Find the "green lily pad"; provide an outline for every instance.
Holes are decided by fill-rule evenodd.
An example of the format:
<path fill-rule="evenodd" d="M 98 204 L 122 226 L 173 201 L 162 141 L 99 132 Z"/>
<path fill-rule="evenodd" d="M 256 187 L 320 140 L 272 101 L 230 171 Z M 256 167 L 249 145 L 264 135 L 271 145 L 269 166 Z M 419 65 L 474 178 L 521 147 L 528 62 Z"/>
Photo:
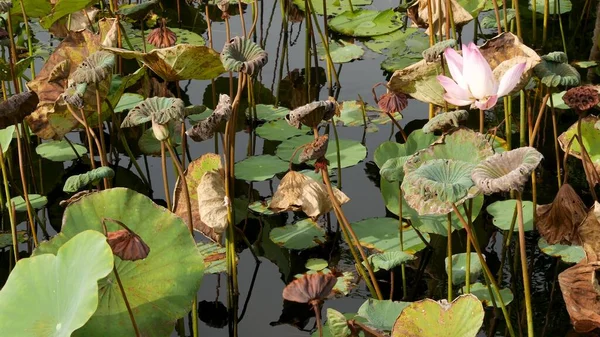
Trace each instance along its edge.
<path fill-rule="evenodd" d="M 438 137 L 432 134 L 426 134 L 419 128 L 408 135 L 406 143 L 402 144 L 394 142 L 388 141 L 381 143 L 374 152 L 374 161 L 380 169 L 388 159 L 400 157 L 409 156 L 427 147 L 435 141 Z"/>
<path fill-rule="evenodd" d="M 258 200 L 249 204 L 248 208 L 253 211 L 259 214 L 265 215 L 268 216 L 276 214 L 267 207 L 269 206 L 271 199 L 269 198 L 265 200 Z"/>
<path fill-rule="evenodd" d="M 475 296 L 481 301 L 484 306 L 489 307 L 494 306 L 490 296 L 490 292 L 487 286 L 483 284 L 479 283 L 475 283 L 470 285 L 470 293 Z M 499 291 L 502 301 L 505 306 L 509 304 L 513 301 L 514 297 L 511 290 L 508 288 L 503 288 Z M 498 308 L 500 307 L 499 302 L 497 295 L 492 292 Z M 466 286 L 462 288 L 463 294 L 466 290 Z"/>
<path fill-rule="evenodd" d="M 328 263 L 326 260 L 318 258 L 310 258 L 312 259 L 308 259 L 305 265 L 305 266 L 308 270 L 319 271 L 320 271 L 328 267 Z"/>
<path fill-rule="evenodd" d="M 390 182 L 401 182 L 404 178 L 404 171 L 403 167 L 406 162 L 411 156 L 403 156 L 389 159 L 384 163 L 380 170 L 380 176 Z"/>
<path fill-rule="evenodd" d="M 563 262 L 568 263 L 577 263 L 581 261 L 586 256 L 584 250 L 582 246 L 574 245 L 565 245 L 559 244 L 549 245 L 544 238 L 539 238 L 538 245 L 541 250 L 547 255 L 560 258 Z"/>
<path fill-rule="evenodd" d="M 121 97 L 117 105 L 114 109 L 114 112 L 118 113 L 121 112 L 132 109 L 144 100 L 144 98 L 142 95 L 131 93 L 124 93 Z"/>
<path fill-rule="evenodd" d="M 226 249 L 218 244 L 213 242 L 207 243 L 198 243 L 197 247 L 204 260 L 205 267 L 204 274 L 217 274 L 222 272 L 226 272 L 227 268 L 226 261 Z"/>
<path fill-rule="evenodd" d="M 451 304 L 444 300 L 439 302 L 431 299 L 427 299 L 412 303 L 404 309 L 395 323 L 391 335 L 393 337 L 409 336 L 432 337 L 475 337 L 479 331 L 482 325 L 484 316 L 484 310 L 478 298 L 473 295 L 463 295 L 456 298 Z"/>
<path fill-rule="evenodd" d="M 239 162 L 235 163 L 235 178 L 250 181 L 264 181 L 273 178 L 276 174 L 284 172 L 288 170 L 289 164 L 275 156 L 269 155 L 261 155 L 257 156 L 251 156 Z"/>
<path fill-rule="evenodd" d="M 167 48 L 155 49 L 147 53 L 116 48 L 104 48 L 126 59 L 136 59 L 143 63 L 165 81 L 176 81 L 193 79 L 202 80 L 211 79 L 217 77 L 225 72 L 218 53 L 212 49 L 205 46 L 201 46 L 186 44 L 179 44 L 175 46 Z"/>
<path fill-rule="evenodd" d="M 487 211 L 493 218 L 493 224 L 501 230 L 509 231 L 510 227 L 516 207 L 516 199 L 510 199 L 512 200 L 497 201 L 487 207 Z M 533 203 L 530 201 L 523 201 L 523 213 L 524 231 L 531 231 L 534 229 L 533 220 Z M 518 219 L 515 218 L 515 222 L 514 231 L 518 231 Z"/>
<path fill-rule="evenodd" d="M 343 40 L 333 40 L 329 42 L 329 53 L 333 63 L 346 63 L 360 58 L 364 55 L 364 51 L 361 46 L 356 44 L 347 42 Z M 326 50 L 323 44 L 319 43 L 317 46 L 317 53 L 321 60 L 326 60 L 327 56 Z"/>
<path fill-rule="evenodd" d="M 327 308 L 327 321 L 328 329 L 332 336 L 343 337 L 347 337 L 351 335 L 351 331 L 348 325 L 348 320 L 343 314 L 336 310 L 331 308 Z"/>
<path fill-rule="evenodd" d="M 341 337 L 341 335 L 334 334 L 329 327 L 329 320 L 327 320 L 323 325 L 323 335 L 322 337 Z M 354 320 L 364 324 L 366 323 L 366 319 L 363 318 L 359 316 L 358 317 L 356 313 L 344 313 L 343 315 L 346 320 Z M 320 331 L 316 331 L 310 336 L 313 337 L 321 337 L 319 332 Z M 365 335 L 363 331 L 358 332 L 358 337 L 365 337 Z"/>
<path fill-rule="evenodd" d="M 368 119 L 367 116 L 363 116 L 362 105 L 359 101 L 353 100 L 355 101 L 345 101 L 341 103 L 341 107 L 340 116 L 335 119 L 337 121 L 342 122 L 344 126 L 364 126 L 365 119 Z"/>
<path fill-rule="evenodd" d="M 0 249 L 6 248 L 7 247 L 12 246 L 12 233 L 8 232 L 0 232 Z M 17 231 L 17 242 L 19 243 L 23 243 L 27 241 L 28 240 L 28 236 L 26 231 Z"/>
<path fill-rule="evenodd" d="M 16 126 L 12 125 L 0 130 L 0 145 L 4 154 L 10 147 L 10 145 L 12 141 Z"/>
<path fill-rule="evenodd" d="M 155 204 L 146 196 L 125 188 L 113 188 L 87 195 L 67 207 L 63 217 L 62 231 L 50 241 L 42 243 L 34 252 L 35 256 L 56 252 L 68 240 L 83 231 L 91 229 L 102 233 L 102 219 L 109 218 L 121 221 L 144 240 L 151 250 L 146 259 L 135 261 L 124 261 L 115 256 L 115 266 L 122 282 L 141 334 L 151 337 L 164 337 L 171 333 L 176 320 L 188 314 L 204 273 L 204 260 L 182 219 L 166 209 Z M 116 280 L 112 274 L 98 282 L 99 288 L 99 299 L 98 308 L 90 320 L 73 334 L 74 337 L 85 336 L 131 336 L 135 335 Z M 109 232 L 121 229 L 119 225 L 111 221 L 105 222 Z M 156 310 L 156 305 L 160 306 L 160 310 Z"/>
<path fill-rule="evenodd" d="M 356 165 L 366 157 L 367 153 L 367 148 L 357 141 L 346 139 L 339 139 L 340 149 L 341 168 L 344 168 Z M 305 135 L 291 138 L 283 142 L 277 147 L 276 154 L 278 157 L 285 161 L 289 161 L 292 155 L 297 148 L 313 141 L 314 137 L 311 135 Z M 337 167 L 336 139 L 330 139 L 325 157 L 331 162 L 332 167 Z M 294 157 L 293 163 L 299 164 L 300 151 L 298 151 Z M 306 163 L 312 164 L 315 161 L 310 161 Z"/>
<path fill-rule="evenodd" d="M 404 302 L 385 300 L 368 299 L 358 309 L 358 315 L 366 319 L 368 325 L 378 330 L 391 331 L 395 322 L 403 310 L 410 305 L 410 302 Z"/>
<path fill-rule="evenodd" d="M 360 37 L 375 36 L 390 33 L 399 29 L 402 27 L 398 13 L 391 9 L 382 11 L 362 9 L 352 11 L 347 11 L 338 15 L 330 20 L 328 24 L 333 31 L 346 35 Z"/>
<path fill-rule="evenodd" d="M 307 128 L 302 129 L 298 129 L 293 127 L 288 124 L 286 120 L 281 119 L 270 121 L 260 126 L 255 130 L 257 135 L 264 139 L 275 141 L 284 141 L 290 138 L 297 136 L 304 135 L 308 132 Z"/>
<path fill-rule="evenodd" d="M 467 253 L 460 253 L 458 254 L 452 254 L 452 284 L 457 285 L 464 283 L 466 279 L 466 261 Z M 480 261 L 476 253 L 471 253 L 470 264 L 470 279 L 474 280 L 480 275 L 482 270 L 482 266 Z M 446 271 L 448 264 L 448 258 L 446 258 L 445 263 Z"/>
<path fill-rule="evenodd" d="M 101 180 L 105 178 L 114 178 L 115 172 L 109 167 L 104 166 L 89 171 L 83 174 L 71 176 L 67 179 L 63 187 L 63 191 L 72 193 L 76 192 L 81 189 L 90 185 L 97 184 Z"/>
<path fill-rule="evenodd" d="M 386 57 L 384 61 L 381 64 L 382 69 L 392 72 L 409 66 L 423 59 L 422 53 L 429 47 L 429 37 L 422 30 L 410 29 L 403 30 L 403 34 L 395 34 L 394 39 L 387 47 L 387 50 L 383 53 Z"/>
<path fill-rule="evenodd" d="M 404 263 L 416 259 L 414 255 L 401 251 L 387 251 L 387 252 L 370 255 L 368 258 L 370 264 L 372 265 L 375 272 L 379 271 L 380 269 L 389 270 L 399 266 Z"/>
<path fill-rule="evenodd" d="M 288 249 L 301 250 L 315 247 L 325 241 L 325 231 L 315 222 L 309 219 L 305 219 L 282 227 L 273 228 L 269 234 L 269 238 L 275 243 Z"/>
<path fill-rule="evenodd" d="M 326 0 L 325 3 L 328 16 L 333 16 L 338 15 L 342 13 L 351 9 L 350 4 L 347 0 Z M 314 10 L 314 12 L 320 15 L 324 15 L 324 9 L 322 0 L 308 0 L 312 3 L 312 7 Z M 355 9 L 359 6 L 363 6 L 371 4 L 373 0 L 352 0 L 352 5 Z M 303 11 L 305 11 L 305 0 L 293 0 L 293 3 L 297 6 Z"/>
<path fill-rule="evenodd" d="M 572 4 L 570 0 L 560 0 L 558 10 L 556 7 L 556 1 L 549 1 L 548 11 L 550 15 L 560 14 L 564 14 L 572 11 Z M 537 2 L 536 3 L 536 12 L 540 14 L 544 14 L 545 6 L 545 1 L 543 0 L 529 0 L 529 4 L 528 9 L 531 10 L 533 9 L 533 4 L 532 6 L 533 1 Z"/>
<path fill-rule="evenodd" d="M 271 121 L 279 119 L 283 119 L 290 111 L 289 109 L 280 106 L 276 107 L 272 105 L 260 104 L 256 104 L 256 115 L 259 120 Z M 246 112 L 246 116 L 251 117 L 252 115 L 249 108 Z"/>
<path fill-rule="evenodd" d="M 113 255 L 104 235 L 95 231 L 88 230 L 76 235 L 57 250 L 56 255 L 44 254 L 20 260 L 10 275 L 0 294 L 0 316 L 12 318 L 0 320 L 0 328 L 5 336 L 60 337 L 68 337 L 88 321 L 98 306 L 98 281 L 108 275 L 113 270 Z M 15 308 L 27 308 L 27 310 L 15 310 Z"/>
<path fill-rule="evenodd" d="M 75 153 L 73 149 L 75 149 L 80 156 L 85 155 L 87 151 L 86 147 L 78 144 L 72 144 L 74 147 L 72 148 L 69 144 L 65 139 L 60 141 L 54 141 L 46 142 L 41 144 L 36 147 L 36 153 L 41 156 L 41 157 L 52 161 L 61 162 L 77 159 L 77 155 Z"/>
<path fill-rule="evenodd" d="M 38 194 L 28 194 L 29 199 L 32 209 L 40 209 L 44 207 L 48 201 L 46 197 Z M 27 207 L 23 196 L 19 196 L 11 198 L 11 202 L 14 203 L 16 212 L 27 212 Z M 5 207 L 9 207 L 8 201 Z"/>
<path fill-rule="evenodd" d="M 366 248 L 374 249 L 379 252 L 400 251 L 399 221 L 397 219 L 382 217 L 377 218 L 369 218 L 351 224 L 358 238 L 361 245 Z M 403 228 L 403 239 L 404 253 L 414 254 L 426 247 L 421 240 L 417 234 L 411 227 Z M 429 235 L 425 233 L 422 235 L 429 241 Z"/>
<path fill-rule="evenodd" d="M 597 116 L 589 115 L 582 119 L 581 124 L 581 135 L 582 141 L 588 153 L 593 164 L 597 171 L 600 171 L 600 130 L 595 128 L 595 124 L 599 120 Z M 558 140 L 561 147 L 565 152 L 571 139 L 574 138 L 577 133 L 577 121 L 558 137 Z M 571 145 L 569 154 L 577 158 L 581 159 L 581 148 L 578 141 L 574 140 Z"/>

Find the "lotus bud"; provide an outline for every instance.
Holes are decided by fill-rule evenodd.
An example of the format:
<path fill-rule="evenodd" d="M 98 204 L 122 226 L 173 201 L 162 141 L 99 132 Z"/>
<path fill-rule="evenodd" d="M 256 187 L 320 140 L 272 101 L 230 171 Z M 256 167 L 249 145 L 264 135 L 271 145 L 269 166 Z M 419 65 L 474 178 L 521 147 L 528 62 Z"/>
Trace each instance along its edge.
<path fill-rule="evenodd" d="M 594 87 L 590 86 L 579 86 L 568 90 L 563 97 L 563 100 L 570 108 L 580 112 L 588 110 L 597 105 L 600 101 L 598 91 Z"/>
<path fill-rule="evenodd" d="M 107 241 L 113 252 L 113 254 L 117 256 L 123 260 L 134 261 L 146 258 L 151 250 L 144 241 L 139 236 L 129 229 L 122 229 L 116 231 L 107 233 Z"/>
<path fill-rule="evenodd" d="M 164 141 L 168 139 L 170 135 L 170 132 L 167 125 L 165 124 L 161 124 L 155 121 L 155 118 L 152 118 L 152 127 L 153 133 L 155 138 L 160 141 Z"/>

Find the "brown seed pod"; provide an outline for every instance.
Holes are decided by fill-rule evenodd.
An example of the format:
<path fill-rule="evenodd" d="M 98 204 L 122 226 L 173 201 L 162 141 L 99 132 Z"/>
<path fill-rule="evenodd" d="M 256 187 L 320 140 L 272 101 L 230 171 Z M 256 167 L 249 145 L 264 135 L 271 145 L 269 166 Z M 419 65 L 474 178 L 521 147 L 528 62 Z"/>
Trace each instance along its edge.
<path fill-rule="evenodd" d="M 127 229 L 121 229 L 116 231 L 107 233 L 107 240 L 114 254 L 123 260 L 133 261 L 143 259 L 147 257 L 150 251 L 150 249 L 138 235 Z"/>
<path fill-rule="evenodd" d="M 563 101 L 572 109 L 579 111 L 585 111 L 590 109 L 596 105 L 600 102 L 600 98 L 598 92 L 594 87 L 590 86 L 579 86 L 568 90 L 563 97 Z"/>

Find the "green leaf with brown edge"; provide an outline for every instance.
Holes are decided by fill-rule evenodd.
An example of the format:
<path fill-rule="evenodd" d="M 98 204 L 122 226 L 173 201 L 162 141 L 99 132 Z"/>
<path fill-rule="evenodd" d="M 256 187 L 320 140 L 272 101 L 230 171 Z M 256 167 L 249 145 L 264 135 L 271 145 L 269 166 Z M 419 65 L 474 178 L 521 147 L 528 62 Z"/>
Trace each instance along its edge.
<path fill-rule="evenodd" d="M 387 300 L 368 299 L 358 308 L 358 316 L 365 318 L 368 322 L 368 325 L 376 329 L 381 330 L 388 331 L 392 330 L 393 325 L 401 313 L 407 306 L 411 304 L 410 302 L 395 301 Z"/>
<path fill-rule="evenodd" d="M 104 48 L 126 59 L 136 59 L 144 64 L 165 81 L 175 81 L 195 79 L 198 80 L 205 80 L 215 78 L 225 72 L 218 53 L 209 47 L 186 44 L 180 44 L 175 46 L 167 48 L 156 49 L 146 53 L 117 48 Z"/>
<path fill-rule="evenodd" d="M 221 160 L 219 155 L 212 153 L 207 153 L 191 162 L 184 173 L 186 180 L 191 201 L 190 201 L 194 229 L 213 241 L 218 241 L 218 236 L 213 229 L 203 223 L 200 219 L 198 201 L 197 188 L 205 172 L 216 170 L 221 167 Z M 179 179 L 178 177 L 175 187 L 173 204 L 174 206 L 174 213 L 181 217 L 187 224 L 187 200 Z"/>
<path fill-rule="evenodd" d="M 218 244 L 213 242 L 205 243 L 201 242 L 197 244 L 197 247 L 204 260 L 205 267 L 204 274 L 217 274 L 222 272 L 226 272 L 227 268 L 226 261 L 226 249 Z"/>
<path fill-rule="evenodd" d="M 107 218 L 119 220 L 137 234 L 150 247 L 150 253 L 145 259 L 136 261 L 124 261 L 114 256 L 116 267 L 142 335 L 149 337 L 164 337 L 170 334 L 177 319 L 184 317 L 191 309 L 192 303 L 204 275 L 204 261 L 184 222 L 179 217 L 163 207 L 157 205 L 146 196 L 125 188 L 114 188 L 89 194 L 68 206 L 63 217 L 62 231 L 50 241 L 42 243 L 34 252 L 35 256 L 55 252 L 72 237 L 85 230 L 92 230 L 103 232 L 102 220 Z M 99 302 L 98 307 L 91 319 L 73 334 L 73 337 L 135 336 L 133 327 L 113 273 L 99 281 Z M 121 228 L 117 223 L 106 221 L 107 231 L 114 231 Z"/>

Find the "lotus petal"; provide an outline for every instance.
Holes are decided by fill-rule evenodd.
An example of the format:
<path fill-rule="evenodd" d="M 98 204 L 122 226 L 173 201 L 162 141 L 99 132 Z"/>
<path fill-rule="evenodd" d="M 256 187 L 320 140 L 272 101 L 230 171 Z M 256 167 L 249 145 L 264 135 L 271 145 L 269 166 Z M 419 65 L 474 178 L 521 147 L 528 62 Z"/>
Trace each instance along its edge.
<path fill-rule="evenodd" d="M 302 124 L 312 128 L 317 127 L 322 120 L 326 121 L 332 118 L 336 111 L 336 106 L 335 102 L 329 101 L 316 101 L 295 109 L 290 112 L 285 118 L 290 125 L 299 129 Z"/>
<path fill-rule="evenodd" d="M 524 147 L 493 155 L 485 160 L 475 167 L 472 174 L 473 180 L 485 195 L 500 192 L 506 192 L 514 190 L 521 191 L 528 180 L 531 173 L 539 164 L 543 158 L 542 154 L 532 147 Z"/>
<path fill-rule="evenodd" d="M 428 121 L 422 128 L 424 133 L 430 133 L 438 131 L 445 131 L 449 129 L 454 127 L 458 127 L 460 122 L 466 121 L 468 118 L 468 111 L 464 110 L 455 110 L 444 113 L 440 113 Z"/>
<path fill-rule="evenodd" d="M 312 301 L 322 301 L 330 295 L 338 279 L 331 273 L 315 272 L 317 273 L 305 274 L 300 278 L 297 278 L 285 287 L 282 294 L 284 299 L 290 301 L 301 303 L 308 303 Z"/>
<path fill-rule="evenodd" d="M 405 199 L 411 208 L 415 209 L 420 215 L 428 215 L 435 214 L 440 215 L 450 213 L 453 209 L 453 205 L 459 205 L 465 201 L 476 196 L 480 192 L 471 180 L 471 175 L 474 165 L 467 162 L 443 159 L 434 159 L 426 162 L 418 168 L 412 171 L 405 176 L 401 186 Z"/>
<path fill-rule="evenodd" d="M 220 56 L 223 65 L 226 70 L 236 72 L 242 72 L 250 76 L 256 76 L 258 73 L 268 61 L 268 54 L 260 46 L 249 39 L 236 36 L 225 44 Z"/>
<path fill-rule="evenodd" d="M 167 124 L 170 120 L 182 121 L 185 117 L 185 107 L 182 99 L 161 97 L 152 97 L 146 99 L 131 109 L 123 121 L 120 127 L 124 128 L 136 126 L 153 120 L 157 123 L 162 124 Z"/>
<path fill-rule="evenodd" d="M 536 211 L 536 227 L 543 238 L 551 245 L 559 243 L 564 244 L 570 243 L 575 244 L 580 244 L 581 242 L 578 231 L 578 227 L 587 216 L 587 210 L 582 200 L 572 187 L 568 184 L 563 184 L 559 190 L 552 203 L 544 205 L 538 205 Z"/>
<path fill-rule="evenodd" d="M 26 116 L 30 115 L 35 110 L 39 100 L 37 95 L 34 91 L 24 92 L 10 96 L 7 100 L 0 102 L 0 128 L 3 129 L 11 125 L 15 125 L 22 122 Z"/>

